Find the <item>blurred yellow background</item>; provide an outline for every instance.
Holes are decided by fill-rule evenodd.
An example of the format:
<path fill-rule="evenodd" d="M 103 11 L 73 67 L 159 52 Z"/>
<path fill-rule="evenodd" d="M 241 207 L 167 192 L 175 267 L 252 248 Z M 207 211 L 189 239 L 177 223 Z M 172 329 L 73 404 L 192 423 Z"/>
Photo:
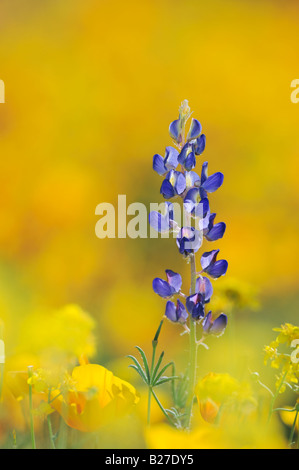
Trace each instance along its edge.
<path fill-rule="evenodd" d="M 235 312 L 234 331 L 213 342 L 210 351 L 201 351 L 200 372 L 230 371 L 238 347 L 239 373 L 245 367 L 262 367 L 262 347 L 272 339 L 271 328 L 287 321 L 298 323 L 298 285 L 299 267 L 297 249 L 299 231 L 298 138 L 299 105 L 291 102 L 291 81 L 298 77 L 299 7 L 296 1 L 243 1 L 147 0 L 143 1 L 67 0 L 2 0 L 0 7 L 0 78 L 5 81 L 6 103 L 0 105 L 1 199 L 0 264 L 0 317 L 3 321 L 8 356 L 21 352 L 31 353 L 30 315 L 62 308 L 66 304 L 78 304 L 96 320 L 96 360 L 134 382 L 136 378 L 125 357 L 137 343 L 149 351 L 153 334 L 164 311 L 165 302 L 153 293 L 151 283 L 154 276 L 163 277 L 166 267 L 184 274 L 184 291 L 188 292 L 189 269 L 172 240 L 130 239 L 98 239 L 95 235 L 95 207 L 101 202 L 117 203 L 118 194 L 127 194 L 127 204 L 137 201 L 147 204 L 162 201 L 159 191 L 161 180 L 152 170 L 152 156 L 171 144 L 167 126 L 176 118 L 181 100 L 187 99 L 207 138 L 206 150 L 198 162 L 209 160 L 209 172 L 222 171 L 225 176 L 223 187 L 211 196 L 212 209 L 217 212 L 217 220 L 227 223 L 226 235 L 219 243 L 205 244 L 204 249 L 220 248 L 220 253 L 229 263 L 227 278 L 216 281 L 216 287 L 232 279 L 247 283 L 260 293 L 260 310 Z M 187 349 L 186 337 L 178 337 L 176 325 L 167 324 L 161 334 L 161 347 L 167 347 L 168 360 Z"/>

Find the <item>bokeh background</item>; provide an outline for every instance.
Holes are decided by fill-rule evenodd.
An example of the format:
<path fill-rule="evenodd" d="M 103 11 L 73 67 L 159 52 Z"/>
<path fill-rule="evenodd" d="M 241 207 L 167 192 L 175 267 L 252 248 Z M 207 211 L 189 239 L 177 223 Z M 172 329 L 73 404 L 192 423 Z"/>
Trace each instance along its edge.
<path fill-rule="evenodd" d="M 153 293 L 151 283 L 154 276 L 162 277 L 166 267 L 184 274 L 184 289 L 188 290 L 189 266 L 179 256 L 174 242 L 170 240 L 132 239 L 98 239 L 95 234 L 95 208 L 101 202 L 117 203 L 117 194 L 125 194 L 128 202 L 160 202 L 160 177 L 152 171 L 152 156 L 172 144 L 168 132 L 169 123 L 177 118 L 180 102 L 187 98 L 195 117 L 201 121 L 208 143 L 202 161 L 208 160 L 210 172 L 221 171 L 225 174 L 224 186 L 210 198 L 212 207 L 227 225 L 225 237 L 214 245 L 229 262 L 228 276 L 215 282 L 215 288 L 224 291 L 227 285 L 236 285 L 250 299 L 234 311 L 225 336 L 212 342 L 209 351 L 201 350 L 199 372 L 232 372 L 239 376 L 246 370 L 258 370 L 270 386 L 274 379 L 263 364 L 263 346 L 274 338 L 272 328 L 286 322 L 298 323 L 298 286 L 299 266 L 297 252 L 299 230 L 298 139 L 299 104 L 291 103 L 291 80 L 298 78 L 299 4 L 293 1 L 148 0 L 109 1 L 101 0 L 2 0 L 0 6 L 0 78 L 5 81 L 7 103 L 0 105 L 1 198 L 0 263 L 0 312 L 8 357 L 39 353 L 42 347 L 34 318 L 45 318 L 44 329 L 48 331 L 52 312 L 69 304 L 77 304 L 94 319 L 96 344 L 93 359 L 136 385 L 140 385 L 125 356 L 132 353 L 136 344 L 150 352 L 151 340 L 164 310 L 164 301 Z M 161 344 L 169 360 L 174 356 L 182 367 L 187 359 L 187 338 L 179 336 L 177 328 L 168 322 L 161 334 Z M 54 327 L 47 341 L 56 342 Z M 71 331 L 72 325 L 66 322 L 65 329 Z"/>

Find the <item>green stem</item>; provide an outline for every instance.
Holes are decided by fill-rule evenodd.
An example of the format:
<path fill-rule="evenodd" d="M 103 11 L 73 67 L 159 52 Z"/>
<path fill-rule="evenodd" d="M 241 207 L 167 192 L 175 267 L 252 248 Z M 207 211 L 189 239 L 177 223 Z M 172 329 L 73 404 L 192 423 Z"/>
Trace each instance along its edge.
<path fill-rule="evenodd" d="M 150 373 L 150 380 L 148 392 L 148 399 L 147 420 L 147 425 L 150 426 L 151 403 L 151 397 L 152 393 L 155 394 L 152 390 L 152 382 L 151 384 L 154 369 L 155 361 L 156 349 L 158 344 L 158 340 L 162 326 L 163 322 L 163 320 L 162 319 L 157 330 L 154 338 L 152 342 L 152 346 L 153 350 L 152 355 L 152 359 Z"/>
<path fill-rule="evenodd" d="M 285 378 L 287 374 L 287 372 L 285 372 L 281 379 L 280 383 L 275 393 L 272 398 L 269 411 L 268 418 L 268 424 L 270 420 L 273 412 L 274 406 L 274 404 L 279 394 L 281 388 L 284 383 Z"/>
<path fill-rule="evenodd" d="M 289 441 L 289 445 L 292 445 L 295 431 L 296 424 L 298 413 L 299 412 L 297 409 L 295 415 L 295 416 L 291 430 Z"/>
<path fill-rule="evenodd" d="M 160 402 L 153 389 L 151 389 L 151 393 L 152 393 L 158 405 L 163 413 L 170 423 L 172 426 L 173 424 L 173 422 L 167 413 L 163 406 Z"/>
<path fill-rule="evenodd" d="M 2 393 L 4 377 L 4 364 L 2 363 L 0 363 L 0 403 L 1 401 Z"/>
<path fill-rule="evenodd" d="M 47 416 L 47 421 L 49 433 L 50 440 L 51 446 L 52 449 L 56 449 L 53 433 L 51 419 L 51 418 L 49 413 Z M 48 404 L 52 403 L 51 402 L 51 388 L 49 388 L 48 395 Z"/>
<path fill-rule="evenodd" d="M 189 373 L 188 396 L 187 402 L 186 423 L 186 427 L 191 428 L 192 412 L 194 395 L 194 391 L 196 383 L 197 356 L 196 326 L 196 322 L 190 317 L 190 332 L 189 336 L 190 340 L 190 348 Z M 195 256 L 193 253 L 190 257 L 191 271 L 191 294 L 195 293 L 196 285 L 196 269 Z"/>
<path fill-rule="evenodd" d="M 32 449 L 36 449 L 35 435 L 34 432 L 33 412 L 32 392 L 32 386 L 33 385 L 29 384 L 29 403 L 30 423 L 30 427 L 31 441 Z M 28 374 L 29 380 L 32 376 L 33 370 L 33 366 L 28 366 Z"/>

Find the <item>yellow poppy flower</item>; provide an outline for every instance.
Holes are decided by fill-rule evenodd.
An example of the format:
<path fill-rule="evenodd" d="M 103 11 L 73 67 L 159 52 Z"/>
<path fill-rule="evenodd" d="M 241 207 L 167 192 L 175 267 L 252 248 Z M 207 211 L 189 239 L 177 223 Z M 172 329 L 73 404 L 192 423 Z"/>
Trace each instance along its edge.
<path fill-rule="evenodd" d="M 60 395 L 53 401 L 53 405 L 69 426 L 85 432 L 98 430 L 105 423 L 129 411 L 139 400 L 137 393 L 134 387 L 127 382 L 115 377 L 112 372 L 101 366 L 96 364 L 86 364 L 75 367 L 70 378 L 68 389 Z M 57 395 L 57 391 L 54 391 L 52 396 Z"/>

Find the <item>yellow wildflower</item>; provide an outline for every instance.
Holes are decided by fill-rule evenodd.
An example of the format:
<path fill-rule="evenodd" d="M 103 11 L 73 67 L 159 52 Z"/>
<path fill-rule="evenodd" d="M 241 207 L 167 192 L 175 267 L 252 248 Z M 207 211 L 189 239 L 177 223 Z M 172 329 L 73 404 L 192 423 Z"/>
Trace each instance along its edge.
<path fill-rule="evenodd" d="M 138 403 L 139 398 L 134 387 L 127 382 L 113 375 L 114 374 L 102 366 L 95 364 L 85 364 L 74 368 L 70 378 L 70 385 L 69 389 L 52 402 L 53 405 L 69 426 L 85 432 L 97 430 L 108 421 L 129 411 L 134 404 Z M 53 397 L 57 395 L 57 391 L 53 391 Z"/>

